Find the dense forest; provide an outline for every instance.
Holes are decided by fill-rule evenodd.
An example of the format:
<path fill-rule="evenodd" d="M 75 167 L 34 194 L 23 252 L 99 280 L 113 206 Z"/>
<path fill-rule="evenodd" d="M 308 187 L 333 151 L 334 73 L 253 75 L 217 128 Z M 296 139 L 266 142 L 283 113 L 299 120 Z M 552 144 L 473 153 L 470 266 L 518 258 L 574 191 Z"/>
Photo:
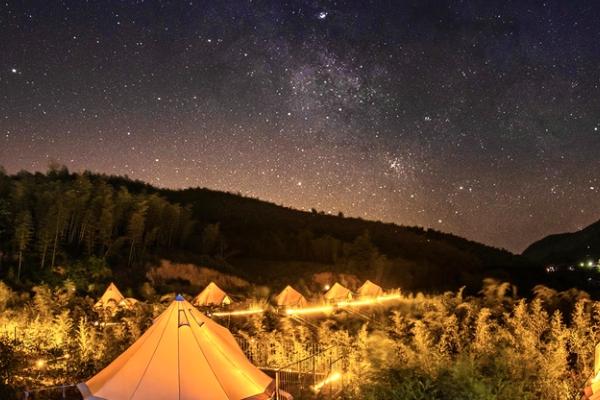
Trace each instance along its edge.
<path fill-rule="evenodd" d="M 324 271 L 357 275 L 359 279 L 374 278 L 387 285 L 413 291 L 441 292 L 466 286 L 468 291 L 477 291 L 486 276 L 510 281 L 526 289 L 541 281 L 542 269 L 520 256 L 441 232 L 321 213 L 317 211 L 305 212 L 238 195 L 205 189 L 165 190 L 125 178 L 89 173 L 71 173 L 64 167 L 52 165 L 46 174 L 22 172 L 12 176 L 0 171 L 0 277 L 15 285 L 32 285 L 40 282 L 59 283 L 68 278 L 75 282 L 79 290 L 87 290 L 88 285 L 113 279 L 136 291 L 146 279 L 147 270 L 161 259 L 206 266 L 241 277 L 253 283 L 279 286 L 300 281 L 309 281 L 312 274 Z"/>

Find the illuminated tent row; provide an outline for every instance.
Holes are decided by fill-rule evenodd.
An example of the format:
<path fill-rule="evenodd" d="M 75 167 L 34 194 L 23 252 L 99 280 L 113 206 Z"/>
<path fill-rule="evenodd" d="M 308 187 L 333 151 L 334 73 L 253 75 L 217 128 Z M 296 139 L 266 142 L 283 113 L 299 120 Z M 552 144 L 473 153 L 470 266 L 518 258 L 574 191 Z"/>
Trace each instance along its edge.
<path fill-rule="evenodd" d="M 86 382 L 77 385 L 85 400 L 123 400 L 172 399 L 189 400 L 200 399 L 223 400 L 265 400 L 271 398 L 274 391 L 274 381 L 249 362 L 229 331 L 201 313 L 181 297 L 177 296 L 176 300 L 157 318 L 152 326 L 129 348 L 104 369 Z"/>
<path fill-rule="evenodd" d="M 226 306 L 232 304 L 233 302 L 230 296 L 213 282 L 211 282 L 192 300 L 192 304 L 199 307 Z M 102 296 L 94 306 L 96 308 L 111 308 L 122 307 L 129 308 L 138 302 L 132 298 L 125 298 L 113 282 L 111 283 Z M 306 307 L 308 302 L 302 294 L 288 284 L 279 294 L 276 298 L 277 307 Z M 325 293 L 324 298 L 329 302 L 345 301 L 352 300 L 353 296 L 352 292 L 347 288 L 337 282 Z M 359 298 L 377 297 L 383 295 L 383 289 L 369 280 L 368 280 L 358 289 L 357 294 Z"/>

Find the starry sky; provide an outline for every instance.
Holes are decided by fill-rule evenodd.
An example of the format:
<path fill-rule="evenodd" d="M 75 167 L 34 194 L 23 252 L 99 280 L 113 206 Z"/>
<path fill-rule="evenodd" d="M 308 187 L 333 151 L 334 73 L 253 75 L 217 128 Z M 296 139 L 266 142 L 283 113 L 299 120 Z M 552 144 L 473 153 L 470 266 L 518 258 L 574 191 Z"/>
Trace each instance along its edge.
<path fill-rule="evenodd" d="M 44 171 L 53 160 L 75 171 L 90 170 L 140 179 L 161 187 L 178 188 L 197 186 L 240 193 L 300 209 L 310 209 L 437 229 L 517 252 L 546 234 L 578 229 L 600 218 L 600 3 L 593 1 L 398 0 L 394 1 L 248 0 L 188 1 L 9 1 L 0 3 L 0 164 L 11 174 L 21 169 Z"/>

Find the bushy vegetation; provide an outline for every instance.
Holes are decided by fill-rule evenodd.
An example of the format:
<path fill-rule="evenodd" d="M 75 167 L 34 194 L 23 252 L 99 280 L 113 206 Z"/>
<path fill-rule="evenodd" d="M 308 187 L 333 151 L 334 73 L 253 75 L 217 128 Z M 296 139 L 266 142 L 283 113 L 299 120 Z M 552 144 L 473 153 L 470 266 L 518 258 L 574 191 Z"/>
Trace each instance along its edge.
<path fill-rule="evenodd" d="M 232 319 L 229 327 L 246 346 L 254 362 L 262 366 L 279 367 L 309 355 L 316 348 L 337 347 L 344 360 L 335 367 L 343 372 L 343 390 L 340 396 L 349 399 L 485 399 L 520 400 L 545 398 L 560 400 L 579 399 L 581 389 L 592 373 L 594 348 L 600 337 L 600 303 L 591 301 L 583 292 L 558 293 L 544 287 L 536 287 L 536 297 L 529 301 L 515 297 L 510 285 L 489 280 L 480 296 L 464 298 L 462 292 L 449 292 L 438 296 L 406 295 L 393 305 L 360 310 L 360 315 L 340 310 L 334 314 L 309 317 L 303 322 L 278 316 L 272 312 L 257 317 Z M 68 282 L 58 287 L 37 286 L 32 297 L 19 295 L 0 285 L 1 303 L 6 307 L 0 318 L 0 385 L 6 393 L 18 387 L 74 383 L 89 377 L 106 365 L 138 338 L 165 306 L 158 303 L 141 305 L 136 309 L 112 315 L 92 312 L 93 299 L 76 297 L 72 283 Z M 312 398 L 304 393 L 295 398 Z"/>

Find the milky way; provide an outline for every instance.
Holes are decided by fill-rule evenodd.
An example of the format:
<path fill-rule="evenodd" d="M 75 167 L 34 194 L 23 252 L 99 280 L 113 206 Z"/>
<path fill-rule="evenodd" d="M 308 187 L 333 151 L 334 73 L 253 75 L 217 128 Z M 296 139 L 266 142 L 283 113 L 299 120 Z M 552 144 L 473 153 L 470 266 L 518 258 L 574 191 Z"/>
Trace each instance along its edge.
<path fill-rule="evenodd" d="M 10 2 L 0 4 L 0 164 L 11 174 L 21 169 L 43 170 L 54 160 L 75 171 L 87 169 L 144 180 L 158 186 L 176 188 L 199 186 L 240 193 L 294 207 L 429 227 L 516 251 L 548 233 L 578 229 L 600 218 L 600 6 L 593 2 L 461 1 L 224 1 L 188 2 L 114 1 Z"/>

